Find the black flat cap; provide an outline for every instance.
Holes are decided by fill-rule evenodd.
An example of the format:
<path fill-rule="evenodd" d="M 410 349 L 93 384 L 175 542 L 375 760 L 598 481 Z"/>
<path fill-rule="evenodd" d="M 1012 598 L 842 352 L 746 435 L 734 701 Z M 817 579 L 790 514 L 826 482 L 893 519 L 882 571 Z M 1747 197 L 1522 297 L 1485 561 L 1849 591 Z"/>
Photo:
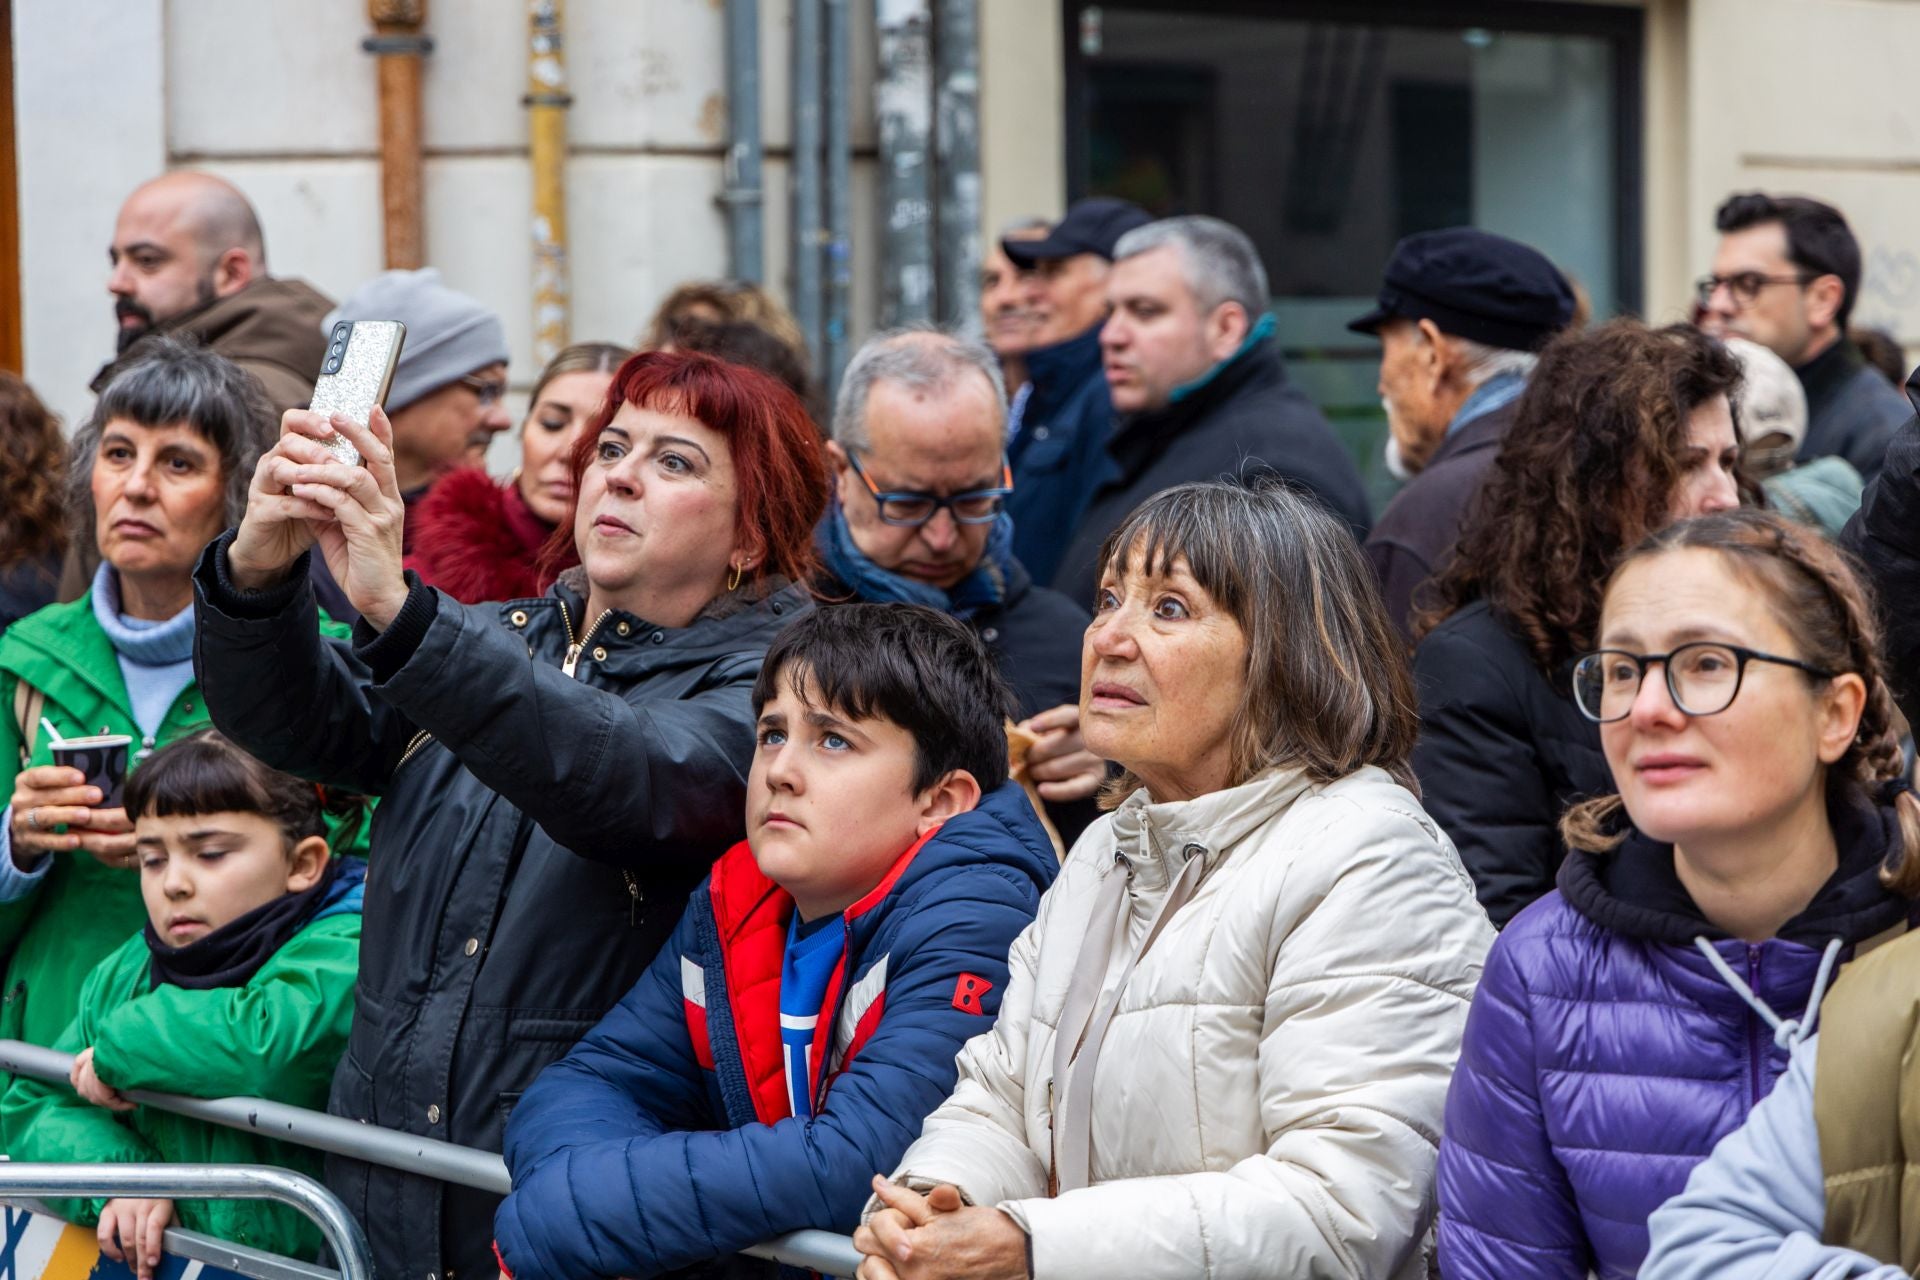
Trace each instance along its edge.
<path fill-rule="evenodd" d="M 1109 197 L 1093 197 L 1076 202 L 1050 231 L 1040 239 L 1002 239 L 1002 249 L 1010 260 L 1022 270 L 1031 269 L 1038 261 L 1060 259 L 1092 252 L 1111 261 L 1118 241 L 1124 234 L 1154 220 L 1144 210 L 1128 201 Z"/>
<path fill-rule="evenodd" d="M 1430 320 L 1445 333 L 1499 348 L 1534 351 L 1569 324 L 1574 310 L 1573 290 L 1562 273 L 1540 252 L 1516 241 L 1477 229 L 1461 227 L 1418 233 L 1401 240 L 1387 263 L 1376 309 L 1348 324 L 1350 331 L 1375 335 L 1388 319 Z"/>

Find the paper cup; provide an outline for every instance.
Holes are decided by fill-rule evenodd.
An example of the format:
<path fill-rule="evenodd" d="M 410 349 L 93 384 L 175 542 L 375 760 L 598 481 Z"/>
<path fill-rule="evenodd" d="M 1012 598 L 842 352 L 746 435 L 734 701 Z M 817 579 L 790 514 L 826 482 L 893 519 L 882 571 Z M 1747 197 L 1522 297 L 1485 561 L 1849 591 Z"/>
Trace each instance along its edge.
<path fill-rule="evenodd" d="M 80 738 L 69 738 L 50 745 L 54 763 L 80 770 L 86 777 L 86 784 L 98 787 L 104 796 L 97 807 L 107 809 L 123 807 L 125 782 L 132 739 L 129 735 L 107 734 Z"/>

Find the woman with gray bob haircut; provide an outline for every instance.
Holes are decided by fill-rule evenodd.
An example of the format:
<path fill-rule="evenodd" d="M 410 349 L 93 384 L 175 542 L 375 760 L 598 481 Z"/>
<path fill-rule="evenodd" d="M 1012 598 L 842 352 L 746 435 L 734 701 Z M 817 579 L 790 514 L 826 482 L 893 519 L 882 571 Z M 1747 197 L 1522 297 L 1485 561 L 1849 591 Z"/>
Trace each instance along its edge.
<path fill-rule="evenodd" d="M 92 580 L 80 598 L 29 614 L 0 636 L 0 782 L 12 796 L 0 832 L 0 952 L 12 951 L 0 986 L 9 996 L 0 1009 L 0 1036 L 50 1046 L 75 1015 L 82 982 L 95 964 L 143 927 L 146 915 L 132 862 L 134 836 L 124 811 L 77 769 L 53 764 L 46 723 L 63 739 L 105 734 L 126 735 L 129 766 L 208 721 L 193 669 L 194 612 L 191 573 L 206 544 L 241 515 L 255 464 L 277 437 L 277 417 L 255 377 L 212 351 L 171 339 L 157 339 L 107 386 L 73 441 L 69 481 L 72 545 Z"/>
<path fill-rule="evenodd" d="M 1415 799 L 1408 762 L 1417 729 L 1407 665 L 1366 563 L 1343 522 L 1291 488 L 1196 482 L 1165 490 L 1137 508 L 1104 544 L 1096 613 L 1083 645 L 1082 724 L 1087 748 L 1124 768 L 1111 811 L 1081 837 L 1010 959 L 1010 980 L 996 1025 L 962 1050 L 959 1085 L 876 1193 L 861 1231 L 862 1280 L 916 1277 L 1425 1276 L 1435 1207 L 1434 1174 L 1445 1095 L 1492 930 L 1452 847 Z"/>

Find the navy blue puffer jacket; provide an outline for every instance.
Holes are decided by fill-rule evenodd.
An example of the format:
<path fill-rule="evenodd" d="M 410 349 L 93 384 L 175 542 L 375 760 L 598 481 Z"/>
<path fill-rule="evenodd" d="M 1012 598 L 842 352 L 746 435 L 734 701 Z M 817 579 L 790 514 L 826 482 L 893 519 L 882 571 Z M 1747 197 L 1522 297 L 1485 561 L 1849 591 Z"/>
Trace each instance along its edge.
<path fill-rule="evenodd" d="M 1827 949 L 1845 962 L 1859 947 L 1905 931 L 1913 906 L 1884 889 L 1877 872 L 1899 831 L 1892 807 L 1833 807 L 1841 865 L 1804 911 L 1767 942 L 1750 946 L 1705 921 L 1674 872 L 1672 849 L 1635 834 L 1610 857 L 1575 851 L 1561 866 L 1558 889 L 1521 913 L 1497 939 L 1469 1015 L 1460 1063 L 1448 1096 L 1439 1168 L 1441 1265 L 1447 1280 L 1512 1277 L 1620 1280 L 1635 1275 L 1648 1250 L 1647 1219 L 1770 1089 L 1788 1064 L 1789 1048 L 1763 1015 L 1726 981 L 1695 941 L 1701 938 L 1780 1020 L 1804 1018 Z"/>

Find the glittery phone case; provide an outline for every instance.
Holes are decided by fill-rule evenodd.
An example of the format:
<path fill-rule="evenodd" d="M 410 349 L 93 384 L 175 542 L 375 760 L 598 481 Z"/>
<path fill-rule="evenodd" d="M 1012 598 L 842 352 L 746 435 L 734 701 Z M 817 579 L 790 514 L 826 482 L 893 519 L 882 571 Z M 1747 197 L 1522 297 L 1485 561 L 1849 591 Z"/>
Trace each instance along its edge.
<path fill-rule="evenodd" d="M 404 341 L 405 325 L 395 321 L 340 321 L 331 330 L 327 354 L 309 408 L 316 412 L 343 415 L 364 426 L 368 423 L 372 409 L 385 401 Z M 362 460 L 356 446 L 337 433 L 323 443 L 347 465 L 356 465 Z"/>

